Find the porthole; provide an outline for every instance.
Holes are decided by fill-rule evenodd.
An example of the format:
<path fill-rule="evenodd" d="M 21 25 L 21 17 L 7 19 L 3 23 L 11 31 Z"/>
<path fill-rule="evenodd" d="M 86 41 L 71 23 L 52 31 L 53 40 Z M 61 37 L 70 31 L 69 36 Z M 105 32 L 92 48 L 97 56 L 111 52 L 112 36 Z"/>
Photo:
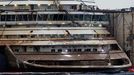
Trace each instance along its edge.
<path fill-rule="evenodd" d="M 55 49 L 51 49 L 51 52 L 55 52 Z"/>
<path fill-rule="evenodd" d="M 71 52 L 71 49 L 68 49 L 68 52 Z"/>
<path fill-rule="evenodd" d="M 90 49 L 85 49 L 85 52 L 90 52 L 92 50 Z"/>
<path fill-rule="evenodd" d="M 83 49 L 78 49 L 78 52 L 81 52 L 82 50 Z"/>
<path fill-rule="evenodd" d="M 97 49 L 95 48 L 93 48 L 93 52 L 97 52 Z"/>
<path fill-rule="evenodd" d="M 18 52 L 19 52 L 19 49 L 16 49 L 13 51 Z"/>
<path fill-rule="evenodd" d="M 58 52 L 62 52 L 62 49 L 58 49 Z"/>

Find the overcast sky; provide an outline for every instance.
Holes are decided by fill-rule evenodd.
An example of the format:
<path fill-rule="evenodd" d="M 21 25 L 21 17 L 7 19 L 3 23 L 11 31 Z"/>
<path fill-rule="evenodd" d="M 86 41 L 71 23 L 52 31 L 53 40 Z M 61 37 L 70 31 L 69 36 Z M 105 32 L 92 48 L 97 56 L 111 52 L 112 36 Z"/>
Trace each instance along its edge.
<path fill-rule="evenodd" d="M 134 0 L 95 0 L 96 4 L 100 7 L 98 8 L 111 9 L 117 9 L 124 8 L 128 8 L 133 6 L 134 8 Z"/>

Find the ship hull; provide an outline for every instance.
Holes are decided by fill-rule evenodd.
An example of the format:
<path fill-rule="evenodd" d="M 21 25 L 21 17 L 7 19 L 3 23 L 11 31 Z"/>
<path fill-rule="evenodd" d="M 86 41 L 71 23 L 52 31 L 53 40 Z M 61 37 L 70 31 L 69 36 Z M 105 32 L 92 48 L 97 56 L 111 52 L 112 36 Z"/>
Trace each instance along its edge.
<path fill-rule="evenodd" d="M 106 72 L 104 73 L 109 72 L 115 72 L 113 73 L 123 71 L 127 71 L 128 67 L 122 68 L 96 68 L 98 67 L 94 68 L 53 68 L 43 67 L 39 67 L 31 65 L 25 64 L 25 65 L 27 68 L 22 71 L 27 71 L 31 72 L 35 71 L 33 72 Z"/>
<path fill-rule="evenodd" d="M 122 61 L 125 59 L 111 59 L 110 63 L 109 64 L 107 59 L 101 60 L 95 59 L 97 60 L 87 60 L 81 61 L 83 60 L 77 60 L 77 62 L 75 58 L 75 60 L 64 60 L 46 61 L 46 60 L 41 62 L 37 60 L 29 61 L 23 61 L 23 65 L 25 65 L 25 70 L 28 71 L 38 71 L 36 72 L 40 71 L 53 72 L 119 72 L 125 70 L 123 71 L 127 70 L 127 68 L 131 66 L 131 63 L 128 63 L 131 61 L 128 61 L 127 65 L 126 63 L 125 65 L 125 61 Z"/>
<path fill-rule="evenodd" d="M 112 53 L 110 54 L 111 58 L 109 60 L 108 56 L 107 58 L 104 57 L 108 55 L 106 54 L 101 54 L 101 56 L 100 58 L 100 54 L 95 54 L 91 53 L 93 54 L 87 53 L 79 53 L 67 55 L 63 54 L 64 55 L 60 54 L 30 54 L 32 53 L 28 54 L 17 54 L 15 53 L 16 60 L 19 60 L 18 64 L 20 64 L 19 69 L 20 67 L 21 71 L 38 71 L 36 72 L 40 71 L 55 72 L 78 72 L 82 71 L 89 72 L 91 71 L 92 72 L 96 71 L 101 72 L 114 72 L 124 70 L 131 66 L 131 62 L 130 61 L 127 57 L 127 56 L 124 55 L 126 54 L 122 52 L 121 54 L 124 56 L 123 58 L 117 57 L 116 55 L 120 55 L 118 54 L 120 53 Z M 112 54 L 114 54 L 114 56 L 116 56 L 116 57 L 112 57 L 113 56 Z M 103 56 L 104 58 L 104 59 L 102 58 Z M 65 59 L 60 59 L 63 58 Z"/>

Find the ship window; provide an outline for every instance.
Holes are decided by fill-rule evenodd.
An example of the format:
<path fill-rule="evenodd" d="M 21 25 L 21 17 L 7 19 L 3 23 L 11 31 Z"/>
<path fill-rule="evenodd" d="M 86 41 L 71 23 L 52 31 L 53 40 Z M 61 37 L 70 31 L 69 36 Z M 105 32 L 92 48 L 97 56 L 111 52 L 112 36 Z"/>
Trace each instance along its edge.
<path fill-rule="evenodd" d="M 97 21 L 103 21 L 103 15 L 98 15 L 98 17 Z"/>
<path fill-rule="evenodd" d="M 74 49 L 74 52 L 78 51 L 76 50 L 78 49 Z"/>
<path fill-rule="evenodd" d="M 16 15 L 16 21 L 21 21 L 22 17 L 21 15 Z"/>
<path fill-rule="evenodd" d="M 106 15 L 93 15 L 92 18 L 93 21 L 107 21 L 108 20 L 108 16 Z"/>
<path fill-rule="evenodd" d="M 63 14 L 59 14 L 58 16 L 58 20 L 63 20 Z"/>
<path fill-rule="evenodd" d="M 111 50 L 120 50 L 120 49 L 117 44 L 112 44 L 110 45 L 111 47 L 110 46 Z"/>
<path fill-rule="evenodd" d="M 83 50 L 79 49 L 78 48 L 78 52 L 81 52 Z"/>
<path fill-rule="evenodd" d="M 62 52 L 62 49 L 58 49 L 58 52 Z"/>
<path fill-rule="evenodd" d="M 63 38 L 66 36 L 64 35 L 58 35 L 58 37 Z"/>
<path fill-rule="evenodd" d="M 49 5 L 47 9 L 51 9 L 51 5 L 50 7 Z"/>
<path fill-rule="evenodd" d="M 43 20 L 43 16 L 44 15 L 40 14 L 38 16 L 38 21 L 42 21 Z"/>
<path fill-rule="evenodd" d="M 6 21 L 12 21 L 12 16 L 10 15 L 6 15 Z"/>
<path fill-rule="evenodd" d="M 41 47 L 35 46 L 33 48 L 35 52 L 39 52 L 40 48 Z"/>
<path fill-rule="evenodd" d="M 54 14 L 53 16 L 53 20 L 56 21 L 57 19 L 57 14 Z"/>
<path fill-rule="evenodd" d="M 90 52 L 92 50 L 90 49 L 85 49 L 85 52 Z"/>
<path fill-rule="evenodd" d="M 64 17 L 65 22 L 67 20 L 67 16 L 69 15 L 65 14 Z"/>
<path fill-rule="evenodd" d="M 72 9 L 76 9 L 78 7 L 76 5 L 72 5 L 71 8 Z"/>
<path fill-rule="evenodd" d="M 11 21 L 15 21 L 15 15 L 11 15 L 12 17 L 11 16 Z"/>
<path fill-rule="evenodd" d="M 28 16 L 28 20 L 31 21 L 35 21 L 36 19 L 36 15 L 32 14 L 29 14 Z"/>
<path fill-rule="evenodd" d="M 23 15 L 25 14 L 21 15 L 17 14 L 18 15 L 1 15 L 1 19 L 0 17 L 1 21 L 7 21 L 5 20 L 10 21 L 16 21 L 14 20 L 21 21 L 35 21 L 38 17 L 38 21 L 43 21 L 49 19 L 47 20 L 57 21 L 55 20 L 59 21 L 64 20 L 68 20 L 69 21 L 74 19 L 75 20 L 81 20 L 81 22 L 84 18 L 85 21 L 92 21 L 90 20 L 95 21 L 108 21 L 108 16 L 106 15 L 98 15 L 84 14 L 86 15 L 80 14 L 52 14 L 54 15 L 50 14 L 37 14 L 39 15 L 34 14 L 30 13 L 32 14 L 27 14 Z M 6 18 L 7 17 L 9 18 Z"/>
<path fill-rule="evenodd" d="M 48 15 L 44 14 L 43 16 L 43 20 L 47 20 Z"/>
<path fill-rule="evenodd" d="M 32 17 L 35 22 L 37 19 L 37 15 L 33 15 L 33 17 Z"/>
<path fill-rule="evenodd" d="M 35 38 L 37 36 L 35 35 L 31 35 L 31 38 Z"/>
<path fill-rule="evenodd" d="M 79 20 L 83 21 L 83 15 L 81 13 L 79 16 Z"/>
<path fill-rule="evenodd" d="M 102 15 L 101 17 L 102 21 L 108 21 L 108 15 Z"/>
<path fill-rule="evenodd" d="M 19 52 L 19 49 L 16 49 L 13 51 L 18 52 Z"/>
<path fill-rule="evenodd" d="M 98 21 L 98 16 L 96 15 L 92 15 L 92 21 Z"/>
<path fill-rule="evenodd" d="M 74 20 L 78 21 L 79 19 L 79 15 L 77 14 L 74 15 Z"/>
<path fill-rule="evenodd" d="M 27 15 L 11 15 L 14 16 L 13 18 L 14 22 L 15 20 L 18 21 L 28 21 Z"/>
<path fill-rule="evenodd" d="M 71 52 L 71 49 L 68 49 L 68 52 Z"/>
<path fill-rule="evenodd" d="M 99 34 L 94 34 L 94 38 L 99 38 Z"/>
<path fill-rule="evenodd" d="M 53 16 L 55 15 L 50 14 L 52 15 L 48 15 L 50 16 L 49 19 L 51 21 L 53 21 Z"/>
<path fill-rule="evenodd" d="M 27 38 L 27 36 L 25 35 L 20 35 L 21 38 Z"/>
<path fill-rule="evenodd" d="M 27 48 L 28 47 L 24 46 L 23 47 L 24 52 L 26 52 Z"/>
<path fill-rule="evenodd" d="M 89 21 L 91 20 L 91 15 L 84 15 L 84 20 Z"/>
<path fill-rule="evenodd" d="M 1 15 L 1 21 L 5 21 L 6 17 L 5 19 L 5 15 Z"/>
<path fill-rule="evenodd" d="M 55 49 L 51 49 L 51 52 L 55 52 Z"/>
<path fill-rule="evenodd" d="M 28 21 L 28 19 L 27 15 L 23 15 L 23 19 L 24 21 Z"/>
<path fill-rule="evenodd" d="M 70 14 L 67 16 L 67 20 L 70 20 L 68 21 L 73 20 L 73 16 L 74 15 Z"/>
<path fill-rule="evenodd" d="M 95 48 L 93 48 L 93 52 L 96 52 L 98 50 Z"/>

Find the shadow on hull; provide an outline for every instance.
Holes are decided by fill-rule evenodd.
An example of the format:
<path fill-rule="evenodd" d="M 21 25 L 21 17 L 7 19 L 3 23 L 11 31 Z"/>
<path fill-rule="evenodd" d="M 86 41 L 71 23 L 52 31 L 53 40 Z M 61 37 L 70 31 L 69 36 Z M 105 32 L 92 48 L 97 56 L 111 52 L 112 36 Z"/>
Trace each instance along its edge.
<path fill-rule="evenodd" d="M 127 68 L 113 68 L 115 69 L 111 68 L 42 68 L 30 66 L 29 65 L 27 69 L 23 69 L 20 71 L 31 72 L 94 72 L 107 73 L 112 73 L 124 71 L 127 71 Z"/>

